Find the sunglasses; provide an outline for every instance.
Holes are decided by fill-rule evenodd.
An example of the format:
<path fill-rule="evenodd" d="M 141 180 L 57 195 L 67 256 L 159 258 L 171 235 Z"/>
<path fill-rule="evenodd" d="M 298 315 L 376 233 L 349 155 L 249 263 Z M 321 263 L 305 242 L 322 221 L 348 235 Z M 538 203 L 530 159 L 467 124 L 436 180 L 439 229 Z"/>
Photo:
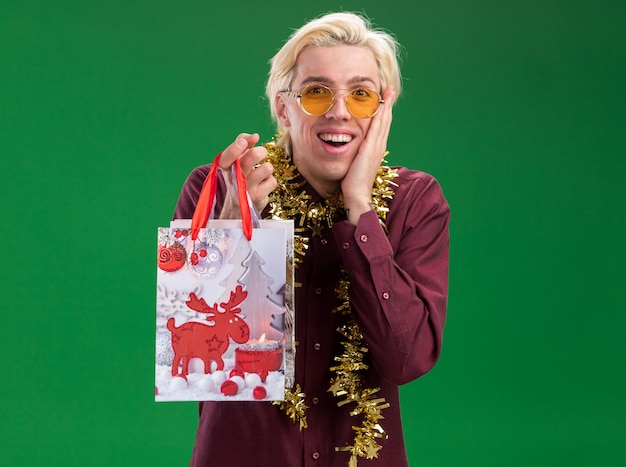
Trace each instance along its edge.
<path fill-rule="evenodd" d="M 332 89 L 323 85 L 316 84 L 303 87 L 296 92 L 288 91 L 282 91 L 296 97 L 299 106 L 307 115 L 322 115 L 329 111 L 334 105 L 336 96 L 336 91 L 349 91 L 344 96 L 347 109 L 352 115 L 358 118 L 368 118 L 372 117 L 377 113 L 384 101 L 376 91 L 367 88 L 347 89 Z"/>

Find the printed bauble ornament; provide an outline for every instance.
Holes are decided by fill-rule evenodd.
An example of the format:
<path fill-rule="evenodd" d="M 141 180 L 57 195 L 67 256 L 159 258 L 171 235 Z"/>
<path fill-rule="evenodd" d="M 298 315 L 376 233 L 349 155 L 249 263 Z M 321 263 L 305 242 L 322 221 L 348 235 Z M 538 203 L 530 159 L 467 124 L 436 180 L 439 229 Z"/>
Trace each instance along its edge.
<path fill-rule="evenodd" d="M 204 243 L 194 243 L 193 251 L 190 252 L 189 257 L 190 269 L 196 274 L 201 277 L 206 277 L 211 278 L 216 276 L 220 271 L 224 263 L 224 257 L 222 252 L 216 245 L 208 245 Z"/>
<path fill-rule="evenodd" d="M 174 242 L 169 246 L 163 245 L 159 246 L 158 253 L 158 267 L 162 270 L 168 272 L 174 272 L 182 268 L 185 265 L 186 251 L 182 244 L 178 242 Z"/>
<path fill-rule="evenodd" d="M 232 380 L 228 379 L 222 383 L 220 389 L 221 393 L 227 396 L 232 396 L 236 395 L 239 389 L 239 388 L 236 382 Z"/>
<path fill-rule="evenodd" d="M 231 378 L 234 376 L 239 376 L 243 378 L 245 377 L 245 375 L 243 371 L 237 368 L 234 369 L 229 372 L 229 378 Z"/>
<path fill-rule="evenodd" d="M 258 386 L 254 388 L 253 392 L 253 396 L 256 400 L 260 400 L 264 399 L 267 395 L 267 393 L 266 389 L 262 386 Z"/>

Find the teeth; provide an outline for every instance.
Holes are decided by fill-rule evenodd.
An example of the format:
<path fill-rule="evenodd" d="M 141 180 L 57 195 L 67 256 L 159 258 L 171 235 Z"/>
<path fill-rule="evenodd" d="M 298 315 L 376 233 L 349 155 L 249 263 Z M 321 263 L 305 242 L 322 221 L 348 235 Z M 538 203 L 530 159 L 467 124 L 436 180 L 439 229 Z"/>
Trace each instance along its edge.
<path fill-rule="evenodd" d="M 347 143 L 351 141 L 353 139 L 352 136 L 345 134 L 320 134 L 319 136 L 322 140 L 326 142 L 341 143 Z"/>

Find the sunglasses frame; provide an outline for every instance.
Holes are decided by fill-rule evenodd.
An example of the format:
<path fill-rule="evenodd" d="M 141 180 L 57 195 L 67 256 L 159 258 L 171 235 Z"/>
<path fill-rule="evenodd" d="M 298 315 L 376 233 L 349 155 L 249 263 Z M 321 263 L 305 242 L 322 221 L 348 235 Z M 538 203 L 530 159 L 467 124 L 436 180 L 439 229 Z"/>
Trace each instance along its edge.
<path fill-rule="evenodd" d="M 325 114 L 332 109 L 335 104 L 338 93 L 335 91 L 349 91 L 343 94 L 346 107 L 350 114 L 356 118 L 366 119 L 367 118 L 371 118 L 376 115 L 385 101 L 384 101 L 379 93 L 371 88 L 359 87 L 350 89 L 342 88 L 331 88 L 325 85 L 317 84 L 312 84 L 301 87 L 297 92 L 287 90 L 282 92 L 291 95 L 296 98 L 298 105 L 301 109 L 304 112 L 308 115 L 315 116 L 320 116 Z M 307 111 L 302 105 L 301 100 L 303 93 L 306 89 L 313 87 L 318 87 L 323 88 L 329 91 L 332 97 L 330 104 L 324 112 L 317 114 Z M 348 101 L 348 98 L 353 92 L 358 90 L 362 90 L 370 92 L 378 97 L 378 105 L 375 111 L 371 115 L 364 117 L 356 115 L 351 111 Z"/>

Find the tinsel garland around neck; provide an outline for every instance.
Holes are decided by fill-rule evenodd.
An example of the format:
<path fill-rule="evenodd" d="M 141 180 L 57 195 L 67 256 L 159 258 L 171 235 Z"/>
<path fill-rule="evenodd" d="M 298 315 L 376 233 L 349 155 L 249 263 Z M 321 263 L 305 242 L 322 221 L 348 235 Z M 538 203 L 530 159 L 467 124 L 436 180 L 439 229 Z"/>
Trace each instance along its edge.
<path fill-rule="evenodd" d="M 337 330 L 342 336 L 342 351 L 334 358 L 336 365 L 329 368 L 333 374 L 328 391 L 341 400 L 337 405 L 355 404 L 350 416 L 363 416 L 361 426 L 352 426 L 355 433 L 353 445 L 335 447 L 336 451 L 346 451 L 351 453 L 349 467 L 356 466 L 359 457 L 370 459 L 378 457 L 378 451 L 383 447 L 377 442 L 387 436 L 378 421 L 383 418 L 382 410 L 390 406 L 384 399 L 375 397 L 380 388 L 365 388 L 361 375 L 369 368 L 363 359 L 368 350 L 358 325 L 353 318 L 348 292 L 349 284 L 348 274 L 344 272 L 335 290 L 341 305 L 332 311 L 345 317 L 345 321 Z M 299 176 L 296 168 L 283 147 L 271 142 L 264 145 L 268 151 L 268 160 L 274 166 L 274 176 L 278 183 L 269 200 L 271 218 L 277 219 L 291 219 L 295 220 L 294 263 L 296 267 L 301 264 L 308 248 L 309 235 L 320 235 L 325 223 L 329 228 L 337 220 L 346 218 L 341 192 L 328 195 L 323 202 L 314 202 L 303 188 L 306 182 Z M 393 197 L 393 179 L 397 177 L 397 170 L 380 165 L 372 190 L 373 206 L 384 229 L 389 202 Z M 284 401 L 275 402 L 296 422 L 300 423 L 300 429 L 307 428 L 305 395 L 298 384 L 293 391 L 286 389 Z"/>

